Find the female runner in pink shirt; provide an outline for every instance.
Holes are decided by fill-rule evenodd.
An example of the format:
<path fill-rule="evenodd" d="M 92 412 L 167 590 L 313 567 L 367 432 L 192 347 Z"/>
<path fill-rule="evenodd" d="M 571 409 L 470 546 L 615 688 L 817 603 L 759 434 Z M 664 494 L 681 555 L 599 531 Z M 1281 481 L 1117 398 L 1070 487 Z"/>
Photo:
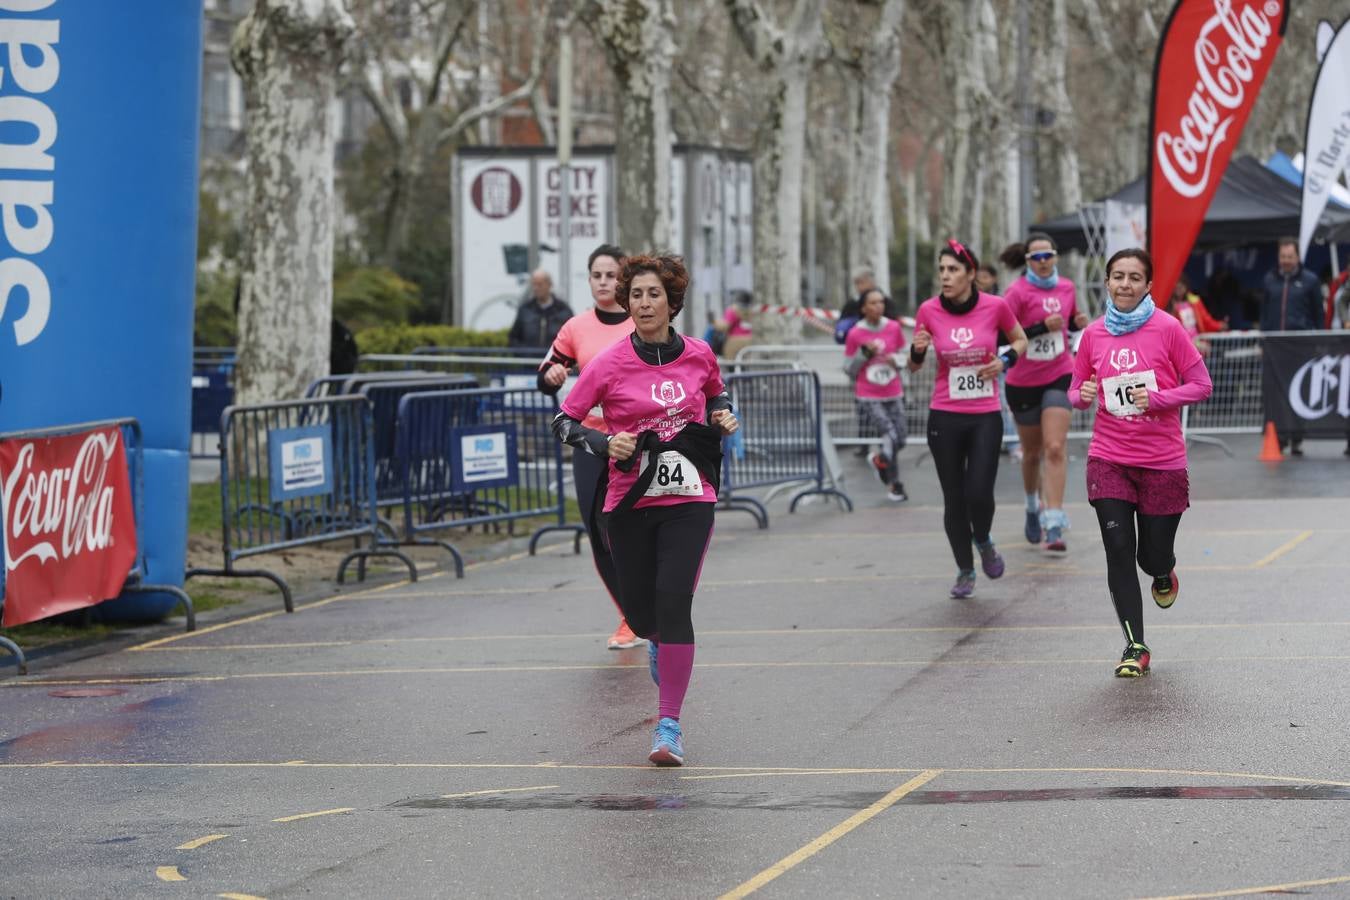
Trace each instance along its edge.
<path fill-rule="evenodd" d="M 921 369 L 930 346 L 938 355 L 938 368 L 928 415 L 928 441 L 944 496 L 944 526 L 959 573 L 949 595 L 957 599 L 969 598 L 974 594 L 975 578 L 972 539 L 980 553 L 982 569 L 991 580 L 1004 575 L 1004 560 L 996 550 L 990 533 L 995 508 L 994 489 L 1003 432 L 997 385 L 998 376 L 1015 363 L 1028 344 L 1022 329 L 1003 298 L 979 292 L 973 285 L 979 261 L 961 243 L 950 239 L 940 252 L 938 266 L 941 294 L 922 303 L 918 311 L 908 367 L 912 372 Z M 996 354 L 1000 330 L 1011 340 L 1011 347 L 1001 356 Z"/>
<path fill-rule="evenodd" d="M 549 395 L 556 395 L 572 369 L 583 370 L 599 352 L 633 333 L 633 323 L 627 312 L 615 299 L 615 290 L 623 251 L 615 245 L 599 245 L 588 259 L 588 281 L 595 305 L 593 309 L 570 318 L 562 326 L 539 370 L 537 382 L 539 390 Z M 618 626 L 608 639 L 607 645 L 610 650 L 621 650 L 639 646 L 646 642 L 635 634 L 624 619 L 618 600 L 618 581 L 607 538 L 602 527 L 599 507 L 602 502 L 607 478 L 606 457 L 589 452 L 584 446 L 574 448 L 572 456 L 573 481 L 581 517 L 587 531 L 595 568 L 620 615 Z M 589 411 L 584 420 L 587 427 L 603 432 L 607 429 L 603 416 L 598 409 Z"/>
<path fill-rule="evenodd" d="M 670 256 L 636 256 L 624 260 L 615 295 L 633 317 L 635 333 L 599 354 L 584 370 L 554 421 L 554 433 L 564 442 L 609 456 L 609 481 L 603 505 L 620 588 L 618 597 L 627 621 L 637 634 L 649 640 L 650 674 L 659 687 L 658 719 L 649 760 L 658 765 L 682 765 L 684 758 L 680 713 L 694 663 L 692 600 L 711 535 L 721 460 L 721 436 L 738 430 L 715 355 L 705 342 L 676 333 L 669 322 L 681 311 L 690 278 L 681 258 Z M 595 405 L 602 404 L 610 435 L 587 427 L 582 420 Z"/>
<path fill-rule="evenodd" d="M 1044 537 L 1047 550 L 1066 551 L 1063 532 L 1069 524 L 1063 508 L 1067 471 L 1066 445 L 1072 412 L 1068 392 L 1073 365 L 1067 334 L 1088 326 L 1088 316 L 1077 309 L 1075 285 L 1057 272 L 1057 249 L 1052 237 L 1034 231 L 1025 242 L 1008 248 L 1001 259 L 1010 266 L 1025 266 L 1025 274 L 1014 282 L 1003 295 L 1023 327 L 1028 339 L 1027 353 L 1007 376 L 1007 401 L 1016 423 L 1023 451 L 1022 472 L 1026 498 L 1025 537 L 1035 545 Z M 1044 493 L 1044 510 L 1040 510 L 1040 493 Z"/>
<path fill-rule="evenodd" d="M 1180 422 L 1180 407 L 1207 399 L 1213 388 L 1204 362 L 1179 321 L 1156 308 L 1150 294 L 1153 262 L 1147 251 L 1135 247 L 1116 252 L 1107 263 L 1107 315 L 1088 326 L 1079 345 L 1069 394 L 1077 408 L 1097 407 L 1087 466 L 1088 498 L 1096 510 L 1106 554 L 1108 586 L 1127 644 L 1115 673 L 1117 677 L 1136 677 L 1148 672 L 1151 652 L 1144 642 L 1143 603 L 1134 563 L 1153 578 L 1152 597 L 1161 609 L 1171 607 L 1179 592 L 1174 551 L 1176 530 L 1189 501 L 1186 449 Z"/>
<path fill-rule="evenodd" d="M 871 461 L 883 483 L 888 485 L 888 500 L 902 502 L 907 499 L 899 474 L 899 453 L 905 447 L 907 430 L 903 400 L 903 386 L 900 376 L 901 362 L 900 351 L 905 345 L 905 338 L 899 321 L 883 317 L 888 299 L 880 289 L 872 288 L 864 293 L 861 303 L 862 318 L 847 334 L 845 344 L 845 373 L 855 379 L 855 394 L 861 415 L 882 438 L 882 450 L 871 454 Z"/>

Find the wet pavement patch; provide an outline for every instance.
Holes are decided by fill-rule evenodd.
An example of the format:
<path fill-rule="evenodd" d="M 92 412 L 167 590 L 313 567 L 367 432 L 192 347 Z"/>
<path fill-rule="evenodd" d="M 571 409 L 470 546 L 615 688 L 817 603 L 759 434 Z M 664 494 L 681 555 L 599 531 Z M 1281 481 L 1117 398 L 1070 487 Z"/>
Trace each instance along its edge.
<path fill-rule="evenodd" d="M 389 808 L 520 811 L 582 809 L 615 812 L 699 810 L 703 809 L 787 811 L 829 809 L 855 810 L 867 807 L 887 792 L 855 791 L 830 794 L 787 796 L 764 792 L 744 793 L 722 792 L 685 795 L 594 794 L 541 793 L 526 795 L 410 799 L 393 804 Z M 1330 785 L 1260 785 L 1256 786 L 1212 786 L 1099 787 L 964 791 L 920 791 L 905 796 L 895 805 L 937 805 L 1017 802 L 1138 800 L 1350 800 L 1350 788 Z"/>
<path fill-rule="evenodd" d="M 91 698 L 117 696 L 127 693 L 126 689 L 112 688 L 92 688 L 72 688 L 49 691 L 49 696 L 59 698 Z"/>

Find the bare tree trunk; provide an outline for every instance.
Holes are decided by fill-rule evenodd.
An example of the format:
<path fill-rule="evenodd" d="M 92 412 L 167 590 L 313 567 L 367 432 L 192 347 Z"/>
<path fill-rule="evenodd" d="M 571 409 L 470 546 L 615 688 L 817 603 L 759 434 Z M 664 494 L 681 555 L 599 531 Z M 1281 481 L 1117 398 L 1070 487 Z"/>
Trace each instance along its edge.
<path fill-rule="evenodd" d="M 985 164 L 987 113 L 992 98 L 978 55 L 977 26 L 970 24 L 980 22 L 983 0 L 962 0 L 955 15 L 943 4 L 938 13 L 937 25 L 943 40 L 943 70 L 953 114 L 944 157 L 943 197 L 939 222 L 940 237 L 956 236 L 963 240 L 973 241 L 979 224 L 973 216 L 977 182 L 977 170 Z"/>
<path fill-rule="evenodd" d="M 247 404 L 300 396 L 308 382 L 329 372 L 335 208 L 334 188 L 335 104 L 339 69 L 354 26 L 342 0 L 258 0 L 253 12 L 240 23 L 232 43 L 233 61 L 245 85 L 249 113 L 246 134 L 249 204 L 238 314 L 238 403 Z"/>
<path fill-rule="evenodd" d="M 1067 25 L 1066 0 L 1050 0 L 1050 20 L 1037 32 L 1042 38 L 1037 57 L 1037 93 L 1045 110 L 1051 115 L 1052 120 L 1041 136 L 1042 159 L 1046 161 L 1046 178 L 1041 179 L 1041 204 L 1046 214 L 1053 215 L 1078 209 L 1082 202 L 1082 195 L 1076 125 L 1073 108 L 1067 89 Z"/>
<path fill-rule="evenodd" d="M 671 74 L 675 50 L 672 36 L 675 26 L 673 0 L 598 0 L 598 12 L 589 18 L 595 35 L 605 49 L 608 64 L 618 83 L 618 104 L 616 153 L 617 235 L 620 245 L 635 252 L 669 249 L 671 238 L 670 183 L 673 136 L 669 100 Z"/>
<path fill-rule="evenodd" d="M 857 201 L 851 208 L 849 239 L 852 267 L 867 265 L 875 272 L 878 286 L 889 295 L 891 291 L 889 262 L 891 193 L 888 179 L 891 93 L 901 67 L 900 25 L 905 9 L 905 0 L 886 0 L 874 32 L 859 56 L 860 105 L 853 149 Z"/>
<path fill-rule="evenodd" d="M 772 23 L 756 0 L 724 0 L 737 31 L 752 58 L 769 79 L 768 97 L 756 137 L 754 155 L 755 200 L 754 207 L 755 281 L 757 293 L 769 303 L 794 306 L 801 304 L 802 212 L 802 188 L 809 79 L 816 64 L 826 51 L 822 18 L 823 0 L 795 0 L 785 28 Z M 772 342 L 796 340 L 800 328 L 784 316 L 766 337 Z"/>

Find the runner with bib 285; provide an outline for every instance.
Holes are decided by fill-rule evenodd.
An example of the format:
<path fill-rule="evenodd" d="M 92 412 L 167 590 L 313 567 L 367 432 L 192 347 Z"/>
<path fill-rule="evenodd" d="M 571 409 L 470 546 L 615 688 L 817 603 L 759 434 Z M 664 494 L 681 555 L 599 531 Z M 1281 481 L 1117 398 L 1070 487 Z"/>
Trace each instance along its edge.
<path fill-rule="evenodd" d="M 1149 671 L 1151 652 L 1144 642 L 1143 605 L 1135 564 L 1153 578 L 1152 595 L 1159 608 L 1171 607 L 1179 592 L 1174 546 L 1181 515 L 1190 504 L 1186 448 L 1180 420 L 1181 408 L 1209 397 L 1213 386 L 1205 364 L 1181 323 L 1156 309 L 1151 296 L 1152 259 L 1144 249 L 1132 248 L 1114 253 L 1106 267 L 1109 298 L 1106 315 L 1085 328 L 1075 363 L 1069 395 L 1077 408 L 1097 407 L 1086 471 L 1089 500 L 1096 510 L 1106 554 L 1108 586 L 1127 644 L 1114 673 L 1121 677 L 1137 677 Z"/>
<path fill-rule="evenodd" d="M 1004 299 L 977 291 L 973 283 L 979 260 L 958 241 L 950 240 L 940 251 L 938 266 L 941 293 L 919 306 L 908 367 L 913 372 L 921 368 L 931 347 L 937 356 L 937 373 L 928 416 L 928 441 L 944 496 L 944 527 L 959 571 L 951 593 L 952 598 L 968 598 L 974 594 L 975 578 L 972 540 L 980 553 L 982 569 L 991 580 L 1001 577 L 1006 567 L 990 536 L 995 507 L 994 490 L 1003 430 L 997 386 L 998 376 L 1014 364 L 1027 347 L 1026 336 Z M 999 331 L 1009 338 L 1012 346 L 1001 355 L 997 354 Z"/>

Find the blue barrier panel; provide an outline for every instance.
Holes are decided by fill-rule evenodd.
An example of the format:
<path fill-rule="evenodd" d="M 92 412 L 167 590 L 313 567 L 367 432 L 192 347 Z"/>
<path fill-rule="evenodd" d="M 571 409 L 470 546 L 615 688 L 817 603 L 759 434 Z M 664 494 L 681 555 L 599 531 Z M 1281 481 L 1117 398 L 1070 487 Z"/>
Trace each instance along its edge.
<path fill-rule="evenodd" d="M 352 396 L 288 401 L 226 409 L 221 422 L 220 478 L 224 566 L 220 569 L 193 568 L 186 576 L 256 577 L 271 580 L 281 591 L 286 612 L 294 611 L 290 586 L 278 575 L 266 569 L 237 570 L 236 563 L 245 557 L 344 538 L 356 538 L 358 548 L 342 558 L 336 580 L 342 584 L 348 564 L 359 559 L 359 576 L 364 578 L 364 561 L 371 556 L 394 556 L 408 568 L 411 581 L 418 580 L 413 562 L 397 550 L 378 546 L 372 409 L 366 397 Z"/>
<path fill-rule="evenodd" d="M 144 428 L 146 495 L 142 525 L 148 581 L 181 585 L 187 539 L 190 360 L 193 326 L 202 4 L 180 0 L 137 0 L 134 4 L 80 0 L 28 0 L 0 5 L 0 25 L 11 38 L 0 94 L 5 110 L 0 137 L 0 177 L 11 187 L 0 240 L 0 430 L 25 430 L 71 422 L 135 416 Z M 161 619 L 179 598 L 162 594 L 130 597 L 99 606 L 110 618 Z"/>
<path fill-rule="evenodd" d="M 580 552 L 581 526 L 566 524 L 562 445 L 553 438 L 550 426 L 557 409 L 556 399 L 531 389 L 483 389 L 414 393 L 404 396 L 399 403 L 396 455 L 402 470 L 404 519 L 400 544 L 441 546 L 451 554 L 462 577 L 462 557 L 451 542 L 422 536 L 451 528 L 506 523 L 509 533 L 517 520 L 549 516 L 557 523 L 539 527 L 531 536 L 529 551 L 535 553 L 540 537 L 552 531 L 573 532 L 575 552 Z"/>
<path fill-rule="evenodd" d="M 233 366 L 219 365 L 199 368 L 194 364 L 192 379 L 191 424 L 191 438 L 190 449 L 192 458 L 216 458 L 218 450 L 210 438 L 218 437 L 217 431 L 223 411 L 234 402 Z"/>
<path fill-rule="evenodd" d="M 146 575 L 143 522 L 145 506 L 144 463 L 143 439 L 139 423 L 132 419 L 114 419 L 0 434 L 0 441 L 39 440 L 79 434 L 97 429 L 118 428 L 121 432 L 128 472 L 137 552 L 122 589 L 123 595 L 162 594 L 172 596 L 185 607 L 186 631 L 195 631 L 195 611 L 190 597 L 178 586 L 147 583 Z M 13 641 L 0 636 L 0 648 L 8 649 L 15 656 L 20 674 L 27 674 L 27 665 L 23 653 Z M 0 610 L 4 606 L 7 583 L 5 566 L 0 565 Z M 0 548 L 5 541 L 5 532 L 0 528 Z M 66 510 L 66 515 L 74 515 L 73 510 Z M 6 554 L 0 553 L 0 559 L 7 559 Z"/>
<path fill-rule="evenodd" d="M 803 483 L 807 486 L 793 495 L 788 511 L 794 512 L 799 501 L 809 495 L 835 496 L 849 512 L 853 504 L 845 493 L 825 484 L 820 383 L 815 372 L 796 370 L 766 372 L 729 374 L 724 380 L 741 424 L 737 445 L 724 454 L 720 507 L 751 512 L 763 527 L 767 526 L 767 512 L 760 500 L 737 493 L 750 489 Z"/>

